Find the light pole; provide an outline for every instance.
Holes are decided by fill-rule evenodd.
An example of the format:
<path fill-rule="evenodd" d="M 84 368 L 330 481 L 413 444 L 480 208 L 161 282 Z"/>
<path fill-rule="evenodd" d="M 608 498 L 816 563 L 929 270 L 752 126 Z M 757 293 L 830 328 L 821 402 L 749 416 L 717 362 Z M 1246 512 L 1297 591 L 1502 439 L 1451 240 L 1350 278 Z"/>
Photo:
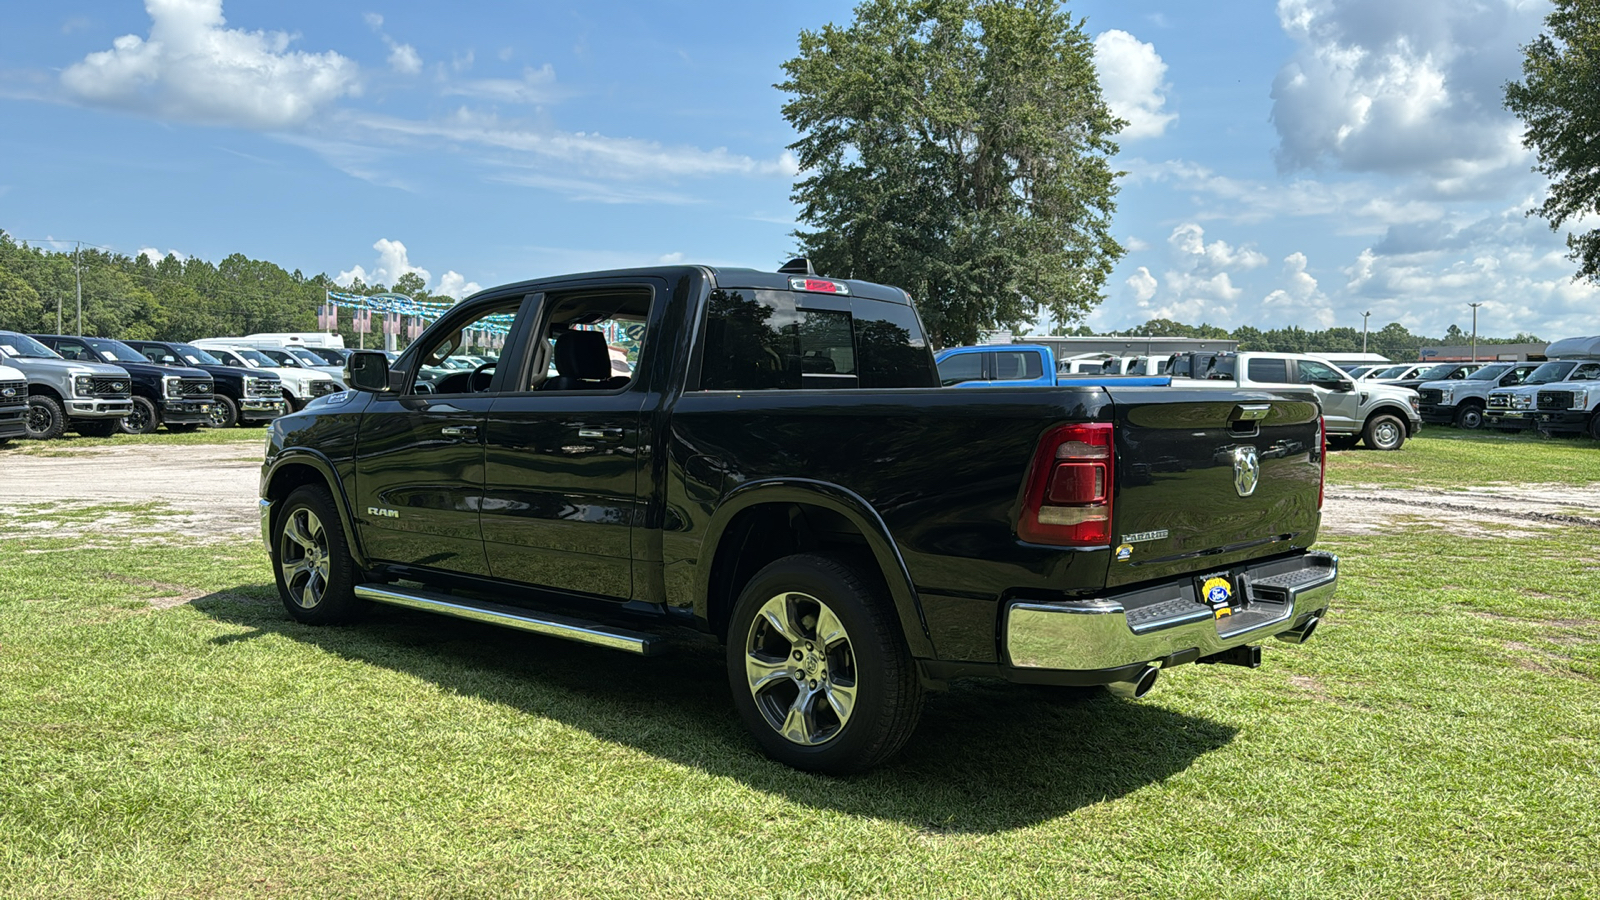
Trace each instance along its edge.
<path fill-rule="evenodd" d="M 1368 349 L 1368 320 L 1372 312 L 1368 311 L 1363 313 L 1363 333 L 1362 353 L 1365 354 Z"/>
<path fill-rule="evenodd" d="M 1477 309 L 1485 303 L 1481 302 L 1472 302 L 1468 304 L 1472 309 L 1472 338 L 1471 349 L 1472 363 L 1476 362 L 1477 322 Z"/>
<path fill-rule="evenodd" d="M 82 337 L 82 301 L 81 278 L 81 266 L 79 260 L 79 252 L 81 248 L 81 242 L 75 242 L 74 260 L 77 300 L 77 326 L 76 335 Z"/>

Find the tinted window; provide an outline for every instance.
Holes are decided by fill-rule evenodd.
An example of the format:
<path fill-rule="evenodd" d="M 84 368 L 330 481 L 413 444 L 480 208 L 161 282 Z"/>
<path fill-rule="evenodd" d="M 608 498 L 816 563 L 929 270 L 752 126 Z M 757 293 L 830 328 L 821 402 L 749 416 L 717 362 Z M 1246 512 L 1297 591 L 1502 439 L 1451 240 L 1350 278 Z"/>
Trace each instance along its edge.
<path fill-rule="evenodd" d="M 1491 381 L 1497 379 L 1508 371 L 1512 367 L 1505 365 L 1487 366 L 1463 377 L 1467 380 L 1486 381 Z"/>
<path fill-rule="evenodd" d="M 1600 376 L 1600 364 L 1587 363 L 1578 367 L 1571 377 L 1571 380 L 1593 380 Z"/>
<path fill-rule="evenodd" d="M 66 359 L 85 361 L 96 361 L 95 356 L 84 346 L 74 341 L 59 341 L 54 343 L 54 348 L 59 355 Z"/>
<path fill-rule="evenodd" d="M 1526 384 L 1538 384 L 1555 382 L 1563 380 L 1575 367 L 1577 363 L 1560 361 L 1552 361 L 1542 365 L 1532 372 L 1525 381 Z"/>
<path fill-rule="evenodd" d="M 1299 382 L 1307 383 L 1341 381 L 1345 380 L 1343 375 L 1326 364 L 1312 360 L 1297 360 Z"/>
<path fill-rule="evenodd" d="M 1278 384 L 1289 383 L 1287 361 L 1282 359 L 1250 359 L 1247 364 L 1248 380 L 1259 383 L 1273 383 Z"/>
<path fill-rule="evenodd" d="M 1041 378 L 1043 374 L 1041 355 L 1035 351 L 998 351 L 993 354 L 996 380 L 1028 380 Z"/>
<path fill-rule="evenodd" d="M 708 302 L 700 387 L 707 390 L 754 390 L 841 387 L 931 387 L 936 384 L 920 329 L 909 307 L 869 300 L 852 301 L 856 315 L 839 309 L 804 309 L 808 296 L 784 291 L 716 290 Z M 837 304 L 836 297 L 810 302 Z"/>
<path fill-rule="evenodd" d="M 963 353 L 951 356 L 938 363 L 938 369 L 941 385 L 950 385 L 968 381 L 981 380 L 981 353 Z"/>

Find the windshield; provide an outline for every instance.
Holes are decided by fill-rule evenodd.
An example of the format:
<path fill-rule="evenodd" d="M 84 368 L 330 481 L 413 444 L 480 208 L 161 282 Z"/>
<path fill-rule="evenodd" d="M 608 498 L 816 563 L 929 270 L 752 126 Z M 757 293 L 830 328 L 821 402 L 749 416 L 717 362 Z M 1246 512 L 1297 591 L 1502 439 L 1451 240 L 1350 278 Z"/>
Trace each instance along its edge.
<path fill-rule="evenodd" d="M 127 345 L 117 340 L 85 338 L 85 342 L 106 361 L 123 362 L 148 363 L 148 359 Z"/>
<path fill-rule="evenodd" d="M 1413 377 L 1424 380 L 1438 380 L 1447 379 L 1458 367 L 1454 364 L 1441 364 L 1422 370 Z"/>
<path fill-rule="evenodd" d="M 1577 366 L 1576 362 L 1553 361 L 1543 364 L 1530 375 L 1523 383 L 1528 384 L 1539 384 L 1557 382 L 1562 380 Z"/>
<path fill-rule="evenodd" d="M 324 366 L 329 364 L 316 354 L 302 348 L 287 348 L 288 355 L 299 361 L 302 365 L 311 367 Z"/>
<path fill-rule="evenodd" d="M 255 351 L 268 358 L 277 366 L 292 368 L 302 367 L 302 363 L 295 357 L 286 351 L 277 349 L 262 349 Z"/>
<path fill-rule="evenodd" d="M 219 366 L 223 364 L 219 359 L 205 351 L 187 344 L 175 344 L 174 346 L 182 357 L 191 365 L 208 365 Z"/>
<path fill-rule="evenodd" d="M 249 348 L 233 348 L 233 352 L 243 359 L 251 366 L 257 368 L 270 368 L 277 367 L 275 361 L 256 350 Z"/>
<path fill-rule="evenodd" d="M 0 346 L 7 355 L 17 358 L 30 358 L 57 359 L 61 357 L 51 349 L 41 343 L 21 334 L 9 333 L 0 333 Z"/>
<path fill-rule="evenodd" d="M 1499 366 L 1487 366 L 1469 375 L 1466 380 L 1480 380 L 1489 381 L 1496 380 L 1512 368 L 1510 365 L 1501 365 Z"/>
<path fill-rule="evenodd" d="M 1393 366 L 1378 372 L 1369 377 L 1376 379 L 1399 378 L 1411 367 L 1402 365 L 1400 366 Z"/>
<path fill-rule="evenodd" d="M 323 348 L 306 347 L 304 348 L 296 348 L 298 352 L 314 355 L 324 361 L 319 365 L 329 365 L 342 366 L 345 358 L 335 350 Z"/>

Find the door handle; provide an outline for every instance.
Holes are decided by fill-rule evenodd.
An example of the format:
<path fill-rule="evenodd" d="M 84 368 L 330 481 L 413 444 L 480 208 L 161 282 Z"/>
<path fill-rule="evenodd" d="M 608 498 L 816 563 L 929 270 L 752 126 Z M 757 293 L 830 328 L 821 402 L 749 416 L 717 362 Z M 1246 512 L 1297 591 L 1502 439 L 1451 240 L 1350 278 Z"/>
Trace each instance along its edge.
<path fill-rule="evenodd" d="M 473 425 L 464 425 L 462 426 L 446 426 L 441 429 L 441 434 L 449 436 L 453 436 L 469 438 L 476 437 L 478 432 L 478 427 Z"/>
<path fill-rule="evenodd" d="M 623 428 L 579 428 L 578 433 L 579 438 L 608 441 L 621 441 L 624 434 Z"/>

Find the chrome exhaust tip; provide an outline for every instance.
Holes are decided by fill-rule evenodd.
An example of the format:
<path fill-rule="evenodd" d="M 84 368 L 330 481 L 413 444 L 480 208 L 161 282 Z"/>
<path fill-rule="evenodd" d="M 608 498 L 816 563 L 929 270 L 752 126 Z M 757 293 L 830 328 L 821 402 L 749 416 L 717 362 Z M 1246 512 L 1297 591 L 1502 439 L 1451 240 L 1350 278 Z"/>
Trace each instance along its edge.
<path fill-rule="evenodd" d="M 1302 625 L 1295 629 L 1283 633 L 1277 636 L 1280 640 L 1293 644 L 1302 644 L 1310 640 L 1320 623 L 1320 616 L 1314 614 Z"/>
<path fill-rule="evenodd" d="M 1152 666 L 1146 668 L 1134 681 L 1115 682 L 1108 685 L 1108 690 L 1115 695 L 1127 699 L 1139 699 L 1146 695 L 1154 686 L 1160 671 L 1158 667 Z"/>

